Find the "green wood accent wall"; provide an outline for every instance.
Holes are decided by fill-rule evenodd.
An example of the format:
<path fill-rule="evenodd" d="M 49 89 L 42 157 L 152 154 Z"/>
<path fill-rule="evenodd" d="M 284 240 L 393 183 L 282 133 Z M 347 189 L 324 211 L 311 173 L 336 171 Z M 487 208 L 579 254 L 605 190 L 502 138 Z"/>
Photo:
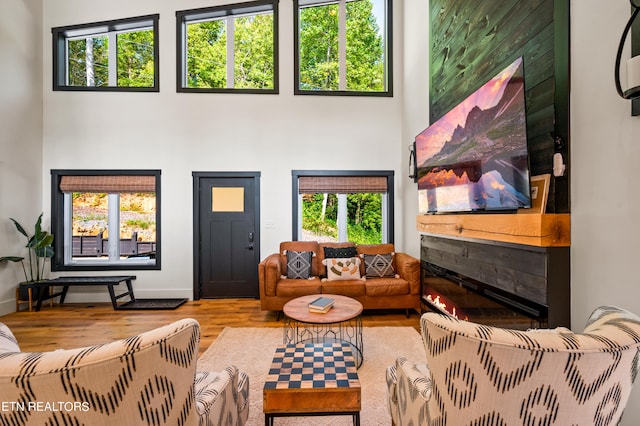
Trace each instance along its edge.
<path fill-rule="evenodd" d="M 547 213 L 566 213 L 570 211 L 569 188 L 569 76 L 569 0 L 430 0 L 430 123 L 434 122 L 485 83 L 519 56 L 523 56 L 525 80 L 528 136 L 531 174 L 536 175 L 552 172 L 554 152 L 560 152 L 563 156 L 567 169 L 563 177 L 553 178 L 547 205 Z"/>

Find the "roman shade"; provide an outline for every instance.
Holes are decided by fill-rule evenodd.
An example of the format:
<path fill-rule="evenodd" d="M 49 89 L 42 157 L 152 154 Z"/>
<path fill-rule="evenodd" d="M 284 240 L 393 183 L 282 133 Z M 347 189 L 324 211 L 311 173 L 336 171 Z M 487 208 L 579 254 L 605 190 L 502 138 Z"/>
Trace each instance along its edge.
<path fill-rule="evenodd" d="M 387 193 L 387 176 L 300 176 L 298 180 L 298 192 L 301 194 L 324 193 L 340 193 L 344 194 L 355 193 Z"/>
<path fill-rule="evenodd" d="M 81 192 L 98 193 L 151 193 L 156 192 L 156 176 L 108 175 L 104 175 L 82 176 L 74 175 L 72 176 L 62 176 L 60 182 L 60 190 L 65 193 Z"/>

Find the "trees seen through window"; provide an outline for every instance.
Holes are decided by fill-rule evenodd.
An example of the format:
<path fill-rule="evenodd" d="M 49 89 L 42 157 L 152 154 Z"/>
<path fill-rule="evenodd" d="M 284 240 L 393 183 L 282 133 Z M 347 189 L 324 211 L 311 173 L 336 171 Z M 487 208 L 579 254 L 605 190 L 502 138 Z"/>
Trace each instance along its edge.
<path fill-rule="evenodd" d="M 179 79 L 178 91 L 218 91 L 241 90 L 257 93 L 277 93 L 277 2 L 260 0 L 241 4 L 231 8 L 225 6 L 177 12 L 179 61 L 178 67 Z"/>
<path fill-rule="evenodd" d="M 297 85 L 296 89 L 299 93 L 318 92 L 363 92 L 385 94 L 391 94 L 391 72 L 389 2 L 385 0 L 337 0 L 333 1 L 305 0 L 296 0 L 296 13 L 297 31 L 296 35 L 297 75 Z"/>
<path fill-rule="evenodd" d="M 149 16 L 56 28 L 52 29 L 54 40 L 54 90 L 127 90 L 158 91 L 158 15 Z"/>

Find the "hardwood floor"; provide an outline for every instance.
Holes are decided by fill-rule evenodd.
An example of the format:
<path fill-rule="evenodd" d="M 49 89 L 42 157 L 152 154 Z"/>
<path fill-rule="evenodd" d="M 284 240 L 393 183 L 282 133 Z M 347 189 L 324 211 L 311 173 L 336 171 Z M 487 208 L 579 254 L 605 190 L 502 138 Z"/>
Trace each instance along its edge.
<path fill-rule="evenodd" d="M 189 301 L 175 310 L 117 311 L 113 310 L 111 303 L 73 304 L 56 305 L 52 307 L 44 306 L 40 312 L 21 311 L 0 317 L 0 321 L 6 324 L 12 331 L 16 337 L 22 350 L 32 352 L 74 348 L 103 343 L 131 336 L 161 326 L 179 319 L 188 317 L 196 319 L 201 325 L 200 355 L 205 351 L 225 327 L 282 327 L 283 319 L 277 320 L 275 312 L 260 311 L 260 300 L 248 299 L 202 299 L 197 301 Z M 363 318 L 363 326 L 411 326 L 420 331 L 419 314 L 412 310 L 408 319 L 404 310 L 364 311 Z"/>

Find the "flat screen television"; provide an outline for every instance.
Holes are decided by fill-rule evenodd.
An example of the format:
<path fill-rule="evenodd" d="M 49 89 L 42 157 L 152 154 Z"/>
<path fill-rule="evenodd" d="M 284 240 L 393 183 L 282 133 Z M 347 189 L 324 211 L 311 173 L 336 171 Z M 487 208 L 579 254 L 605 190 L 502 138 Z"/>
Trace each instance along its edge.
<path fill-rule="evenodd" d="M 420 214 L 466 212 L 506 211 L 531 207 L 529 165 L 527 143 L 523 60 L 521 56 L 510 65 L 418 135 L 415 139 L 416 178 L 418 187 Z"/>

